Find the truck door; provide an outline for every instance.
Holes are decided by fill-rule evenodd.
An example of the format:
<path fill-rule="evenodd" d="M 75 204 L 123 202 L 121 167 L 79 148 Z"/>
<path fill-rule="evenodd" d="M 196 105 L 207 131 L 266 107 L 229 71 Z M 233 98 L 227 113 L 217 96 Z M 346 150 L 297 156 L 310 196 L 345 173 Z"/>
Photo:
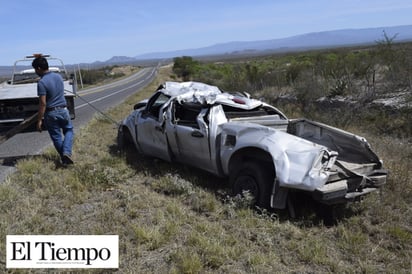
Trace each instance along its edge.
<path fill-rule="evenodd" d="M 189 165 L 198 167 L 205 170 L 212 171 L 212 167 L 209 143 L 209 134 L 208 127 L 205 116 L 207 115 L 208 109 L 196 104 L 181 104 L 176 102 L 172 111 L 174 112 L 173 124 L 174 132 L 173 136 L 177 149 L 174 154 L 180 161 Z"/>
<path fill-rule="evenodd" d="M 144 154 L 162 159 L 170 162 L 170 155 L 169 155 L 167 139 L 165 128 L 165 112 L 167 107 L 166 104 L 169 99 L 169 97 L 160 92 L 151 98 L 145 110 L 136 121 L 137 135 L 138 142 Z"/>

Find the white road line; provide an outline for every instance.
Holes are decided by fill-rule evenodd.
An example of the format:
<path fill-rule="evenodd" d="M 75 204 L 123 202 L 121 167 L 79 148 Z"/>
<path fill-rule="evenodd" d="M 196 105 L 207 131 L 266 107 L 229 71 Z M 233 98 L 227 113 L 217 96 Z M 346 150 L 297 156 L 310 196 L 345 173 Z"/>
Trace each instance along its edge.
<path fill-rule="evenodd" d="M 87 103 L 82 104 L 75 107 L 76 110 L 88 105 L 105 99 L 115 95 L 133 87 L 134 87 L 140 84 L 146 80 L 147 79 L 151 77 L 155 70 L 152 70 L 152 73 L 147 77 L 145 79 L 138 82 L 132 85 L 112 93 L 94 100 Z"/>

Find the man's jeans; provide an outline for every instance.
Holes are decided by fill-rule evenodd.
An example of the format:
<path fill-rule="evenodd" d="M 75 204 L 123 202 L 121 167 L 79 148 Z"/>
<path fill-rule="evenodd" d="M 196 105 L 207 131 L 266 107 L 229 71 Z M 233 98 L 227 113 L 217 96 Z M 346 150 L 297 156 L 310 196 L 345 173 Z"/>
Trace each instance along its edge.
<path fill-rule="evenodd" d="M 72 145 L 74 133 L 73 128 L 69 112 L 66 108 L 64 109 L 59 109 L 50 111 L 45 113 L 44 117 L 45 125 L 49 133 L 54 145 L 60 156 L 66 155 L 71 156 L 72 154 Z"/>

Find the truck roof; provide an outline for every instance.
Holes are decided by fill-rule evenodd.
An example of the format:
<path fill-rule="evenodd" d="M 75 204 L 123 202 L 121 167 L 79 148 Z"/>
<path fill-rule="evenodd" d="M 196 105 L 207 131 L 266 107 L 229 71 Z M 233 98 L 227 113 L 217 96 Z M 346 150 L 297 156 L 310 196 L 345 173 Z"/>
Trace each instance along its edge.
<path fill-rule="evenodd" d="M 196 82 L 190 81 L 192 82 L 166 82 L 160 86 L 158 90 L 171 97 L 175 98 L 180 102 L 188 103 L 213 104 L 221 104 L 230 106 L 242 109 L 253 109 L 263 104 L 261 101 L 254 99 L 249 98 L 241 93 L 233 93 L 222 92 L 218 87 L 202 83 Z"/>
<path fill-rule="evenodd" d="M 26 69 L 19 72 L 17 73 L 22 74 L 31 74 L 35 73 L 35 71 L 32 67 L 31 69 Z M 49 71 L 54 72 L 60 72 L 60 68 L 56 67 L 49 67 Z"/>

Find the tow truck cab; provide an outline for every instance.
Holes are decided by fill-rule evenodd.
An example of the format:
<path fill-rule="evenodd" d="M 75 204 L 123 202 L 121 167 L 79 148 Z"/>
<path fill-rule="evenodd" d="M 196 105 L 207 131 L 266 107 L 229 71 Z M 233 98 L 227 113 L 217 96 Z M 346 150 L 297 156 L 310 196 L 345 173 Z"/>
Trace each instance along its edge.
<path fill-rule="evenodd" d="M 37 93 L 37 83 L 40 79 L 31 66 L 32 61 L 39 55 L 34 55 L 32 56 L 26 56 L 24 59 L 18 60 L 14 63 L 13 74 L 10 80 L 7 81 L 0 84 L 0 126 L 5 126 L 3 125 L 20 123 L 31 117 L 38 112 L 38 107 L 39 101 Z M 76 118 L 75 117 L 74 99 L 76 95 L 76 84 L 75 75 L 68 75 L 67 71 L 63 62 L 61 59 L 52 57 L 49 55 L 40 55 L 47 59 L 49 64 L 49 70 L 62 76 L 64 84 L 64 93 L 69 111 L 72 119 Z"/>

